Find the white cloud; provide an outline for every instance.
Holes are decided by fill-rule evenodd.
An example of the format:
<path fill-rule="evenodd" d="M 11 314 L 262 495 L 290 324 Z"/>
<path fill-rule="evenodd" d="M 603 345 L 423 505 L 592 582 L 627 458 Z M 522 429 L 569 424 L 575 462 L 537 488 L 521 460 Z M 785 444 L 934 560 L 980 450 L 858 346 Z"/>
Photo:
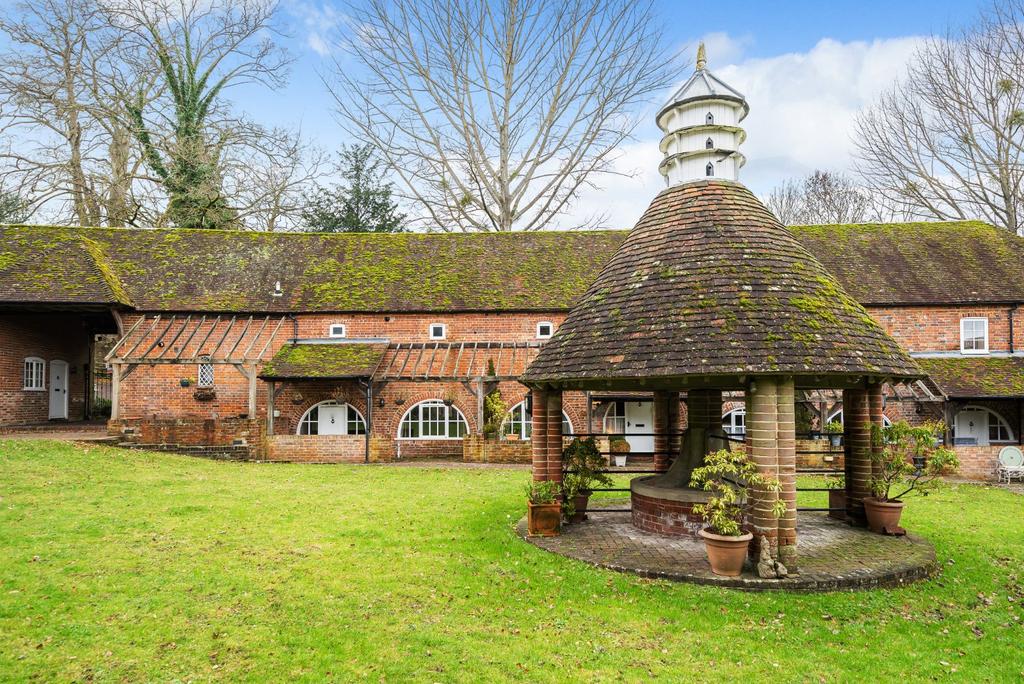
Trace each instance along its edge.
<path fill-rule="evenodd" d="M 309 48 L 322 57 L 330 55 L 336 42 L 337 34 L 348 17 L 329 1 L 316 2 L 305 0 L 288 0 L 284 6 L 290 14 L 297 19 L 305 33 L 305 42 Z"/>
<path fill-rule="evenodd" d="M 851 167 L 853 121 L 856 114 L 905 71 L 906 64 L 922 38 L 913 37 L 845 43 L 823 38 L 810 51 L 765 58 L 743 59 L 743 50 L 750 40 L 731 38 L 726 34 L 705 35 L 710 70 L 745 95 L 752 111 L 743 124 L 749 135 L 742 149 L 748 160 L 740 179 L 757 194 L 765 194 L 785 178 L 804 175 L 817 168 L 847 170 Z M 577 226 L 599 206 L 609 214 L 609 226 L 631 228 L 664 183 L 656 169 L 661 157 L 656 147 L 661 134 L 653 124 L 654 106 L 650 109 L 635 142 L 626 147 L 618 163 L 620 172 L 637 171 L 633 177 L 610 177 L 601 180 L 603 189 L 586 191 L 573 214 L 559 221 L 561 227 Z"/>

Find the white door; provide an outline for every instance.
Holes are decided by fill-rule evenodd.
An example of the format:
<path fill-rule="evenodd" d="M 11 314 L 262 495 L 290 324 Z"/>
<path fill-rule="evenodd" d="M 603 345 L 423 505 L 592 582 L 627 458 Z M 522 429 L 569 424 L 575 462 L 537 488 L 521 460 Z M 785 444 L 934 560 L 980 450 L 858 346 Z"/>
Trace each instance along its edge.
<path fill-rule="evenodd" d="M 318 434 L 323 435 L 336 435 L 345 434 L 346 428 L 346 405 L 324 405 L 319 407 L 318 424 Z"/>
<path fill-rule="evenodd" d="M 975 438 L 977 445 L 985 446 L 989 444 L 989 417 L 986 411 L 973 409 L 961 410 L 956 416 L 955 423 L 955 436 L 958 441 L 967 438 Z"/>
<path fill-rule="evenodd" d="M 649 401 L 625 401 L 625 427 L 626 439 L 630 446 L 630 453 L 644 452 L 648 453 L 653 452 L 654 448 L 653 426 L 653 403 Z"/>
<path fill-rule="evenodd" d="M 68 419 L 68 362 L 53 359 L 49 365 L 49 419 Z"/>

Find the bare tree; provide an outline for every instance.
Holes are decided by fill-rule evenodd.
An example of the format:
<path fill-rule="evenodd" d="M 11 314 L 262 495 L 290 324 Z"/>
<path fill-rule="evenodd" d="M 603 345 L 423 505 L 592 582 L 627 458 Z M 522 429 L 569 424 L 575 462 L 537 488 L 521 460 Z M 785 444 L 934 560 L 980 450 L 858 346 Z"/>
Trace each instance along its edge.
<path fill-rule="evenodd" d="M 857 118 L 855 140 L 858 171 L 869 188 L 894 209 L 919 217 L 942 219 L 982 219 L 1018 234 L 1024 234 L 1024 159 L 1024 1 L 1005 0 L 994 5 L 974 26 L 958 35 L 930 38 L 914 55 L 906 78 L 880 97 L 877 103 Z"/>
<path fill-rule="evenodd" d="M 844 173 L 817 170 L 801 180 L 787 180 L 773 190 L 765 200 L 766 206 L 786 225 L 856 223 L 879 218 L 879 212 L 872 204 L 869 194 Z"/>
<path fill-rule="evenodd" d="M 351 10 L 351 31 L 341 48 L 362 67 L 355 70 L 339 59 L 327 82 L 335 98 L 342 123 L 354 138 L 373 144 L 399 180 L 401 195 L 419 208 L 421 222 L 434 229 L 478 231 L 538 230 L 547 227 L 568 209 L 581 190 L 611 172 L 620 143 L 628 139 L 637 124 L 632 110 L 669 84 L 669 64 L 649 0 L 365 0 Z"/>

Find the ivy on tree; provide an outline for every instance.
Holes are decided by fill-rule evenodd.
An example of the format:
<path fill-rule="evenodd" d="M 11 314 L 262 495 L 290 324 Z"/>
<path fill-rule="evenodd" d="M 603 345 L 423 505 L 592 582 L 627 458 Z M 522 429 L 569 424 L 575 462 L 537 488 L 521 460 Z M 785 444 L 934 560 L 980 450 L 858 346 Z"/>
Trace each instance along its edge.
<path fill-rule="evenodd" d="M 304 228 L 311 232 L 403 232 L 406 215 L 398 211 L 398 206 L 392 196 L 392 184 L 384 180 L 383 164 L 369 144 L 345 146 L 340 153 L 340 172 L 344 182 L 328 187 L 318 187 L 306 196 L 307 205 L 301 215 Z"/>

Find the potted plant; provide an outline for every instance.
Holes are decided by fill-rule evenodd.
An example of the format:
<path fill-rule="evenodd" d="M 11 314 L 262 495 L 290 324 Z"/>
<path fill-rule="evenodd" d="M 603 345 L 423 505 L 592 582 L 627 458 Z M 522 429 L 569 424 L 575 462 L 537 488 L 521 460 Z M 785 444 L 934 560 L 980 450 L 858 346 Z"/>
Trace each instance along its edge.
<path fill-rule="evenodd" d="M 500 391 L 496 389 L 487 394 L 484 399 L 484 422 L 483 432 L 486 438 L 496 438 L 500 433 L 507 411 L 507 407 L 502 398 Z"/>
<path fill-rule="evenodd" d="M 184 378 L 180 378 L 179 383 L 180 383 L 180 387 L 185 388 L 190 387 L 195 382 L 194 378 L 186 377 Z"/>
<path fill-rule="evenodd" d="M 559 490 L 558 484 L 553 481 L 544 481 L 540 482 L 534 482 L 527 486 L 528 506 L 528 535 L 533 536 L 555 536 L 559 533 L 561 521 L 561 505 L 558 500 Z"/>
<path fill-rule="evenodd" d="M 563 499 L 563 512 L 567 522 L 580 522 L 584 520 L 586 507 L 595 484 L 600 484 L 606 487 L 612 484 L 611 478 L 602 471 L 606 464 L 593 438 L 582 439 L 577 437 L 563 450 L 563 461 L 567 471 L 563 479 L 562 489 Z"/>
<path fill-rule="evenodd" d="M 829 440 L 832 447 L 840 447 L 844 429 L 842 423 L 838 421 L 831 421 L 826 426 L 826 432 L 829 436 Z"/>
<path fill-rule="evenodd" d="M 704 542 L 713 574 L 728 576 L 740 576 L 752 534 L 743 530 L 743 519 L 748 486 L 771 492 L 778 492 L 782 488 L 778 480 L 761 474 L 743 451 L 731 452 L 724 449 L 707 455 L 702 466 L 692 472 L 691 486 L 713 493 L 704 504 L 698 504 L 693 507 L 693 512 L 703 517 L 708 526 L 699 533 Z M 781 500 L 776 500 L 772 513 L 778 517 L 786 512 L 786 503 Z"/>
<path fill-rule="evenodd" d="M 954 451 L 937 443 L 936 437 L 942 435 L 945 427 L 942 422 L 931 422 L 915 427 L 904 421 L 898 421 L 886 427 L 873 426 L 872 437 L 874 445 L 883 447 L 872 451 L 873 472 L 870 487 L 873 496 L 864 498 L 865 513 L 870 530 L 880 533 L 897 531 L 904 505 L 902 498 L 914 491 L 926 495 L 940 485 L 939 475 L 956 472 L 959 467 L 959 461 Z"/>
<path fill-rule="evenodd" d="M 628 442 L 624 437 L 618 436 L 614 436 L 610 438 L 609 447 L 614 459 L 614 465 L 617 467 L 625 467 L 627 462 L 627 456 L 630 451 L 630 446 Z"/>
<path fill-rule="evenodd" d="M 828 497 L 829 517 L 839 520 L 846 520 L 846 514 L 845 510 L 846 506 L 845 475 L 837 475 L 828 479 L 826 483 L 828 490 Z"/>

